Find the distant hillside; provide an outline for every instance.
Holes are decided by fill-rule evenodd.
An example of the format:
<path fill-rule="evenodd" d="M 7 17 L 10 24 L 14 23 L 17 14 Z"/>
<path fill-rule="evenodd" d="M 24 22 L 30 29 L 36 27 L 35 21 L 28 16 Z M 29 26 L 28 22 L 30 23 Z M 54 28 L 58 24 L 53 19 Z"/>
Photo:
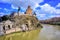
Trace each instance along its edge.
<path fill-rule="evenodd" d="M 55 18 L 51 18 L 46 20 L 42 20 L 39 22 L 46 24 L 53 24 L 60 25 L 60 17 L 53 17 Z"/>

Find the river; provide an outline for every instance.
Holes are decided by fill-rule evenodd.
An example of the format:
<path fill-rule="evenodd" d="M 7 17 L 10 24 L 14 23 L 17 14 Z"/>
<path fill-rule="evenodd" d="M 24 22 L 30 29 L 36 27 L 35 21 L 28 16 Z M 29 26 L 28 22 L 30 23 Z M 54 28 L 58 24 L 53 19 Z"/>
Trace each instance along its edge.
<path fill-rule="evenodd" d="M 43 28 L 41 30 L 39 34 L 39 40 L 60 40 L 60 26 L 54 25 L 42 24 Z"/>
<path fill-rule="evenodd" d="M 54 25 L 42 24 L 43 28 L 39 30 L 39 29 L 31 31 L 25 32 L 14 33 L 4 36 L 0 37 L 0 40 L 60 40 L 60 26 Z"/>

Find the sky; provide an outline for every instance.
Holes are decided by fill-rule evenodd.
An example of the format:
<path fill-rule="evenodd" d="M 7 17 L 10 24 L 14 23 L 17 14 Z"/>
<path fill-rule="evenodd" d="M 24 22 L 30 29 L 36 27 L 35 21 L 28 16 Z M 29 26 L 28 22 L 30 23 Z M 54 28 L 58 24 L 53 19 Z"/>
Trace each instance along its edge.
<path fill-rule="evenodd" d="M 17 12 L 18 6 L 22 8 L 21 9 L 20 12 L 23 13 L 25 12 L 28 6 L 29 5 L 30 5 L 34 13 L 35 12 L 37 15 L 36 16 L 39 20 L 43 20 L 48 19 L 54 17 L 60 17 L 60 0 L 0 0 L 0 16 L 12 14 L 10 13 L 14 11 Z"/>

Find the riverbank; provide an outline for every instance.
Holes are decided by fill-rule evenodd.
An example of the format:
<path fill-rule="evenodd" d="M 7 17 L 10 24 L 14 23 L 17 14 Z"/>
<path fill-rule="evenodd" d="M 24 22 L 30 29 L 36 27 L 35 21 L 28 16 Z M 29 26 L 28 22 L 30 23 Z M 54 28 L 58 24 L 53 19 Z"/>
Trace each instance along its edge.
<path fill-rule="evenodd" d="M 60 25 L 54 24 L 48 24 L 40 23 L 43 25 L 51 25 L 60 26 Z"/>

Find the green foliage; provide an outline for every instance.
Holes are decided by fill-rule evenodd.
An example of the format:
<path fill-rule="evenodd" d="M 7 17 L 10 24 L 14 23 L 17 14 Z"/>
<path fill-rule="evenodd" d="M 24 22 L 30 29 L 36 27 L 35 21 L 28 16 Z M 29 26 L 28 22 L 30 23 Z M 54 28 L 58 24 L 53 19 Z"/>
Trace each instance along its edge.
<path fill-rule="evenodd" d="M 2 18 L 2 21 L 5 21 L 9 19 L 10 17 L 8 15 L 4 15 Z"/>

